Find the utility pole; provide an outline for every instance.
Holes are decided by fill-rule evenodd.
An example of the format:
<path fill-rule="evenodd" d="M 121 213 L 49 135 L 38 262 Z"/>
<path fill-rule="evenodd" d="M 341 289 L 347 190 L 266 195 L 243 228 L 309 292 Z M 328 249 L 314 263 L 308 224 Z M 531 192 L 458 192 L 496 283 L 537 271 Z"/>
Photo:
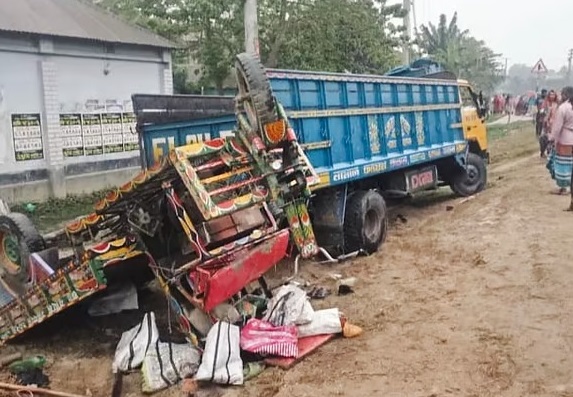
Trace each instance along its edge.
<path fill-rule="evenodd" d="M 258 25 L 258 17 L 257 0 L 245 0 L 244 5 L 245 50 L 249 53 L 259 55 Z"/>
<path fill-rule="evenodd" d="M 568 53 L 568 59 L 567 78 L 567 84 L 571 84 L 571 75 L 572 69 L 573 53 L 573 49 L 570 49 Z"/>
<path fill-rule="evenodd" d="M 405 13 L 404 19 L 403 21 L 405 29 L 406 40 L 403 47 L 403 60 L 405 65 L 410 64 L 410 48 L 411 30 L 412 32 L 411 25 L 411 20 L 412 0 L 403 0 L 403 6 Z"/>
<path fill-rule="evenodd" d="M 507 78 L 508 76 L 508 59 L 506 56 L 505 60 L 504 71 L 504 78 Z"/>

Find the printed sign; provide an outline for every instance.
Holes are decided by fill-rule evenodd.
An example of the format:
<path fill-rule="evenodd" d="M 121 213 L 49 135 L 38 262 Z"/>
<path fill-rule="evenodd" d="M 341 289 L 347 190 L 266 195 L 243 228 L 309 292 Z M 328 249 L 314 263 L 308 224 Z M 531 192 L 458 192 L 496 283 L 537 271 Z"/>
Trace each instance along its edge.
<path fill-rule="evenodd" d="M 82 114 L 82 132 L 85 155 L 99 155 L 103 154 L 103 145 L 102 134 L 101 115 L 99 114 Z"/>
<path fill-rule="evenodd" d="M 84 149 L 82 133 L 82 119 L 81 114 L 60 114 L 60 126 L 63 139 L 63 153 L 64 157 L 75 157 L 84 155 Z"/>
<path fill-rule="evenodd" d="M 124 150 L 127 151 L 132 151 L 139 150 L 139 146 L 138 135 L 136 131 L 136 118 L 134 113 L 122 113 L 122 127 Z"/>
<path fill-rule="evenodd" d="M 22 161 L 39 160 L 44 158 L 42 136 L 41 118 L 40 114 L 12 114 L 11 118 L 15 157 L 16 161 Z"/>
<path fill-rule="evenodd" d="M 108 113 L 101 115 L 102 125 L 102 133 L 104 153 L 115 153 L 123 151 L 123 132 L 122 117 L 121 113 Z"/>

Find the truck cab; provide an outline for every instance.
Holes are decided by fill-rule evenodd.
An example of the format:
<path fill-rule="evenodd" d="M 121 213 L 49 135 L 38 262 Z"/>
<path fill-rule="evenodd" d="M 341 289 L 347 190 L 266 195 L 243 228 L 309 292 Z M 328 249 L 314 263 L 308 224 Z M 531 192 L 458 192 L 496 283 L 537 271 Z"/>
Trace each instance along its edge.
<path fill-rule="evenodd" d="M 482 94 L 476 94 L 468 81 L 464 80 L 458 79 L 461 105 L 462 105 L 462 127 L 466 138 L 469 144 L 469 151 L 478 155 L 489 162 L 489 157 L 486 125 L 485 120 L 485 106 Z"/>

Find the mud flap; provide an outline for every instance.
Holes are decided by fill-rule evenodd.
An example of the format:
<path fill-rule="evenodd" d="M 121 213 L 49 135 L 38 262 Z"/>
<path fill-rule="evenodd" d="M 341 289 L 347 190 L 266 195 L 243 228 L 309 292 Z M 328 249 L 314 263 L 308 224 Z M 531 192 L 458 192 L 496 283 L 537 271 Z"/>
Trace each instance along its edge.
<path fill-rule="evenodd" d="M 313 200 L 312 214 L 313 216 L 313 224 L 319 246 L 323 247 L 335 254 L 342 253 L 344 245 L 344 234 L 343 229 L 347 196 L 347 187 L 346 185 L 341 188 L 335 189 L 329 189 L 321 191 Z"/>

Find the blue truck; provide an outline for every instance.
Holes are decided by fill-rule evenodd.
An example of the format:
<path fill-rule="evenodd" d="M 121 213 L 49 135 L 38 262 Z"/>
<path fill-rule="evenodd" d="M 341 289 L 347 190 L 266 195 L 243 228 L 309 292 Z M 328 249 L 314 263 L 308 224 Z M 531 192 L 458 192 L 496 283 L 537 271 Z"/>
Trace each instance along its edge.
<path fill-rule="evenodd" d="M 486 187 L 485 147 L 465 133 L 470 113 L 461 92 L 463 83 L 431 70 L 426 76 L 418 69 L 393 71 L 394 76 L 376 76 L 264 69 L 256 57 L 240 53 L 236 64 L 238 92 L 237 97 L 133 95 L 133 101 L 141 147 L 142 170 L 126 183 L 110 191 L 95 204 L 93 212 L 68 223 L 58 234 L 43 237 L 25 214 L 9 212 L 0 215 L 0 346 L 67 308 L 121 284 L 126 278 L 140 286 L 154 278 L 158 280 L 182 332 L 194 343 L 199 345 L 215 320 L 219 319 L 216 308 L 226 304 L 240 305 L 255 280 L 266 298 L 272 297 L 263 275 L 295 248 L 298 258 L 311 258 L 322 252 L 326 257 L 376 251 L 388 232 L 387 199 L 406 197 L 423 190 L 449 184 L 455 192 L 466 197 Z M 473 115 L 468 122 L 477 123 Z"/>
<path fill-rule="evenodd" d="M 319 179 L 311 188 L 313 195 L 310 201 L 311 217 L 318 244 L 336 255 L 362 250 L 371 253 L 377 250 L 386 236 L 388 224 L 386 200 L 409 196 L 417 192 L 448 185 L 460 196 L 474 195 L 486 187 L 487 174 L 485 157 L 471 151 L 463 130 L 462 103 L 458 81 L 452 78 L 365 75 L 266 69 L 275 100 L 284 108 L 298 140 Z M 133 95 L 133 100 L 140 140 L 142 165 L 147 168 L 168 154 L 170 149 L 191 143 L 232 135 L 235 128 L 234 97 Z"/>

